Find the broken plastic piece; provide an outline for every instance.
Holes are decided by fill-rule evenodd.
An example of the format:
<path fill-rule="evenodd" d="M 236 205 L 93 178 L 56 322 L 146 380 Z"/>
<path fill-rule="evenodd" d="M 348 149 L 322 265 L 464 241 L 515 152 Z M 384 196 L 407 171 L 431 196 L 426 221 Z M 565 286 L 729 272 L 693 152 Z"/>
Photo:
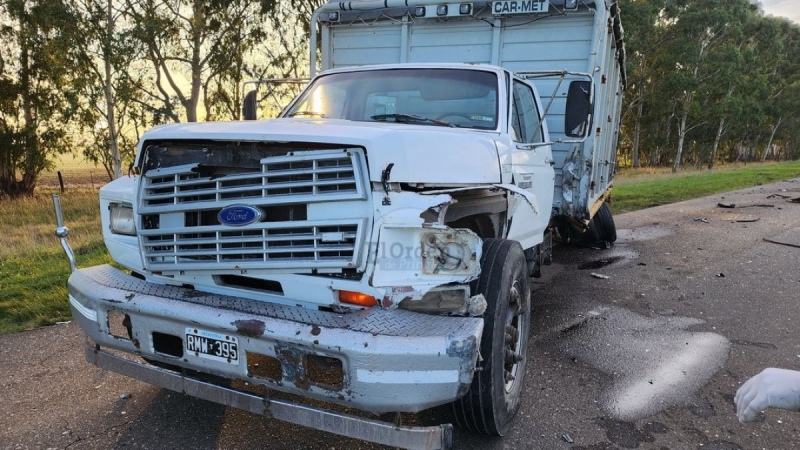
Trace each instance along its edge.
<path fill-rule="evenodd" d="M 610 279 L 610 277 L 609 276 L 593 272 L 591 275 L 592 277 L 600 279 Z"/>

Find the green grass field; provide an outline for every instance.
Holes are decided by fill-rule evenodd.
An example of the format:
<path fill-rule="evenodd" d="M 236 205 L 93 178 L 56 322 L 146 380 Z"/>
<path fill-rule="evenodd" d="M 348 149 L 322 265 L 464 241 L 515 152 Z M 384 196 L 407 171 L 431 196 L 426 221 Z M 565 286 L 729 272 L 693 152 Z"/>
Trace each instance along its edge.
<path fill-rule="evenodd" d="M 632 169 L 622 170 L 615 179 L 611 205 L 612 211 L 616 214 L 682 201 L 722 192 L 730 191 L 766 183 L 800 177 L 800 161 L 784 163 L 753 163 L 746 165 L 728 166 L 712 171 L 704 170 L 684 171 L 674 175 L 664 170 L 654 171 L 650 169 Z"/>
<path fill-rule="evenodd" d="M 0 278 L 0 335 L 50 324 L 70 319 L 66 288 L 66 281 L 69 275 L 69 264 L 58 239 L 54 236 L 55 216 L 52 198 L 53 190 L 43 189 L 33 197 L 11 201 L 7 199 L 0 200 Z M 69 189 L 61 196 L 66 223 L 70 230 L 69 241 L 75 253 L 79 266 L 87 266 L 110 262 L 102 240 L 99 216 L 99 203 L 96 189 Z"/>
<path fill-rule="evenodd" d="M 70 231 L 69 240 L 79 265 L 85 267 L 110 261 L 104 246 L 100 227 L 98 189 L 108 180 L 105 170 L 91 165 L 79 158 L 66 155 L 57 163 L 57 171 L 42 173 L 34 197 L 12 200 L 0 197 L 0 335 L 33 328 L 71 319 L 67 301 L 66 282 L 69 275 L 69 264 L 59 241 L 54 234 L 56 225 L 52 194 L 59 192 L 58 170 L 62 173 L 65 189 L 61 196 L 65 220 Z"/>
<path fill-rule="evenodd" d="M 55 221 L 52 194 L 59 191 L 56 173 L 45 173 L 41 179 L 35 197 L 11 201 L 0 197 L 0 335 L 71 320 L 67 299 L 66 282 L 69 275 L 68 263 L 58 240 L 54 235 Z M 688 171 L 675 175 L 659 170 L 622 170 L 616 178 L 612 206 L 615 214 L 776 181 L 800 177 L 800 162 L 730 166 L 712 171 Z M 110 262 L 102 240 L 99 216 L 98 188 L 108 179 L 102 168 L 88 167 L 79 161 L 68 161 L 58 169 L 63 173 L 67 189 L 61 196 L 67 226 L 71 229 L 69 241 L 76 254 L 78 265 L 83 267 Z"/>

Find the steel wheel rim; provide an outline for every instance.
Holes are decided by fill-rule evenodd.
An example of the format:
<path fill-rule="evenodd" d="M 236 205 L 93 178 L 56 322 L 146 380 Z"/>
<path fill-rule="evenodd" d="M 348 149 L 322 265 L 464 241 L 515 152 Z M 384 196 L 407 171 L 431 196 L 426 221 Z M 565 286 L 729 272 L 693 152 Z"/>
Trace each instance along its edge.
<path fill-rule="evenodd" d="M 521 302 L 520 284 L 518 280 L 515 280 L 511 287 L 504 331 L 504 374 L 505 393 L 508 394 L 514 390 L 521 371 L 523 369 L 524 359 L 519 353 L 524 344 L 524 338 L 520 332 L 520 325 L 525 318 Z"/>

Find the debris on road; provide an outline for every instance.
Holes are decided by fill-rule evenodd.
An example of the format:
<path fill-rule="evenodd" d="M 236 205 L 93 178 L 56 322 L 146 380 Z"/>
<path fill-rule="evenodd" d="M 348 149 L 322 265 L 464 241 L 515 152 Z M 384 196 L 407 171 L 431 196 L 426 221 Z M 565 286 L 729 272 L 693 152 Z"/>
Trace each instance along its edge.
<path fill-rule="evenodd" d="M 760 220 L 760 218 L 755 218 L 751 219 L 739 219 L 734 222 L 741 223 L 749 223 L 756 222 Z"/>
<path fill-rule="evenodd" d="M 777 194 L 772 194 L 766 197 L 768 199 L 774 198 L 789 199 L 790 197 L 789 195 Z"/>
<path fill-rule="evenodd" d="M 591 274 L 592 277 L 600 279 L 610 279 L 610 277 L 609 276 L 593 272 Z"/>
<path fill-rule="evenodd" d="M 743 205 L 738 207 L 741 208 L 756 207 L 767 208 L 774 208 L 775 206 L 776 205 L 768 204 L 753 204 L 749 205 Z"/>
<path fill-rule="evenodd" d="M 716 276 L 716 277 L 721 278 L 725 278 L 725 274 L 723 273 L 718 273 Z"/>
<path fill-rule="evenodd" d="M 774 208 L 776 205 L 768 204 L 756 204 L 742 205 L 738 206 L 734 203 L 724 204 L 726 203 L 717 203 L 717 207 L 728 209 L 743 208 L 757 207 L 764 208 Z"/>
<path fill-rule="evenodd" d="M 765 238 L 762 239 L 767 242 L 796 248 L 800 248 L 800 245 L 796 244 L 789 243 L 777 241 Z"/>
<path fill-rule="evenodd" d="M 573 439 L 567 434 L 563 434 L 561 437 L 566 443 L 570 444 L 574 443 Z"/>
<path fill-rule="evenodd" d="M 708 219 L 703 217 L 699 217 L 701 218 L 694 218 L 694 221 L 698 222 L 697 221 L 705 223 L 709 223 Z"/>

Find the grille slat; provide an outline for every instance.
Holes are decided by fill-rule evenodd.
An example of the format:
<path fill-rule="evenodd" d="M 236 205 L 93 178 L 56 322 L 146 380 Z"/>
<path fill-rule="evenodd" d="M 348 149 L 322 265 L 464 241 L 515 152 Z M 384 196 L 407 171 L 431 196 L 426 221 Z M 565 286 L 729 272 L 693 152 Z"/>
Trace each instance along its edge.
<path fill-rule="evenodd" d="M 257 255 L 259 256 L 266 255 L 266 259 L 269 259 L 269 255 L 273 255 L 289 253 L 309 253 L 332 252 L 353 252 L 354 246 L 317 247 L 313 246 L 294 246 L 296 247 L 268 249 L 264 250 L 244 248 L 238 249 L 219 250 L 214 253 L 220 256 L 236 256 L 241 255 L 242 259 L 247 259 L 247 255 Z M 180 250 L 178 251 L 171 250 L 167 251 L 152 251 L 153 257 L 175 257 L 179 258 L 204 257 L 209 256 L 207 250 Z"/>
<path fill-rule="evenodd" d="M 307 220 L 306 210 L 309 204 L 337 201 L 366 200 L 367 181 L 363 179 L 365 159 L 359 148 L 337 151 L 308 152 L 263 158 L 260 170 L 242 169 L 242 173 L 230 173 L 230 167 L 218 169 L 227 172 L 214 176 L 215 167 L 191 165 L 152 169 L 142 177 L 139 210 L 139 236 L 147 267 L 153 270 L 276 268 L 355 268 L 360 261 L 358 249 L 366 229 L 367 218 L 359 215 L 347 220 Z M 226 207 L 241 203 L 260 208 L 265 214 L 261 221 L 243 226 L 229 226 L 218 223 L 217 213 Z"/>
<path fill-rule="evenodd" d="M 153 193 L 153 191 L 158 191 L 162 190 L 162 186 L 148 188 L 147 200 L 151 202 L 155 201 L 175 199 L 178 203 L 180 198 L 185 198 L 221 195 L 245 192 L 255 192 L 253 196 L 257 196 L 265 194 L 270 195 L 270 191 L 284 189 L 305 187 L 311 189 L 313 193 L 324 192 L 313 188 L 318 187 L 328 187 L 340 185 L 345 188 L 341 190 L 355 191 L 356 181 L 351 172 L 350 176 L 341 178 L 326 178 L 311 182 L 298 181 L 288 182 L 271 182 L 263 186 L 259 180 L 259 184 L 236 185 L 236 187 L 220 187 L 216 186 L 199 189 L 170 191 L 162 193 Z M 209 182 L 195 184 L 194 186 L 208 185 Z M 183 187 L 178 185 L 179 188 Z"/>

